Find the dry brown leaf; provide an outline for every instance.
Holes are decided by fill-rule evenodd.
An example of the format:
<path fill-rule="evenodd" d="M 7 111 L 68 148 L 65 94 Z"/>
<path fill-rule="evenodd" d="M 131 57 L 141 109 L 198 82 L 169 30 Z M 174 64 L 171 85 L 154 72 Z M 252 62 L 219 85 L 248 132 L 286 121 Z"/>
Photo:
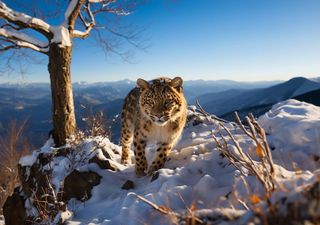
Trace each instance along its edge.
<path fill-rule="evenodd" d="M 257 195 L 253 194 L 249 196 L 249 199 L 251 203 L 255 205 L 256 204 L 260 203 L 261 201 L 261 200 Z"/>
<path fill-rule="evenodd" d="M 263 147 L 260 145 L 262 144 L 258 144 L 256 148 L 256 152 L 259 158 L 262 159 L 264 155 Z"/>

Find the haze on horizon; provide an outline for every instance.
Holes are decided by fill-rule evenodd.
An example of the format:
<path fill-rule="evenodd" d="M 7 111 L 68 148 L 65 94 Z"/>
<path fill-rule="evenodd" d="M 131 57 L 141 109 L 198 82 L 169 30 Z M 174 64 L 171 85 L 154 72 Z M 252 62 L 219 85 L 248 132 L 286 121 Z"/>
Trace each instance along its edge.
<path fill-rule="evenodd" d="M 299 0 L 274 0 L 266 1 L 244 0 L 240 1 L 234 0 L 204 0 L 200 1 L 192 0 L 175 1 L 163 0 L 150 0 L 145 4 L 141 6 L 131 15 L 122 19 L 127 24 L 134 24 L 145 29 L 140 38 L 146 38 L 150 45 L 145 51 L 136 50 L 128 63 L 115 55 L 106 55 L 97 47 L 93 47 L 91 40 L 79 44 L 75 43 L 72 67 L 72 82 L 86 81 L 90 82 L 111 81 L 126 79 L 134 80 L 140 77 L 148 80 L 161 75 L 172 76 L 180 75 L 186 80 L 222 80 L 253 81 L 286 80 L 296 76 L 313 77 L 320 77 L 320 1 L 316 0 L 303 1 Z M 46 60 L 42 64 L 27 66 L 27 73 L 22 77 L 19 73 L 8 76 L 0 76 L 0 83 L 25 81 L 30 82 L 49 82 Z M 3 1 L 7 3 L 10 7 L 10 1 Z"/>

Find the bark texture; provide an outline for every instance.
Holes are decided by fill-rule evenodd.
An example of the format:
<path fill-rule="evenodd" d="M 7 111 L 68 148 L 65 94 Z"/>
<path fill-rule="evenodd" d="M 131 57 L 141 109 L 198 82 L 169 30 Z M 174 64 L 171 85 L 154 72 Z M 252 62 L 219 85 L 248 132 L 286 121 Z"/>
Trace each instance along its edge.
<path fill-rule="evenodd" d="M 61 146 L 66 144 L 66 139 L 73 135 L 75 131 L 76 127 L 76 122 L 75 117 L 73 95 L 72 91 L 71 74 L 70 68 L 71 64 L 71 58 L 72 46 L 66 46 L 62 47 L 58 44 L 54 43 L 50 45 L 48 71 L 49 69 L 51 84 L 52 102 L 52 109 L 53 131 L 53 138 L 57 146 Z"/>

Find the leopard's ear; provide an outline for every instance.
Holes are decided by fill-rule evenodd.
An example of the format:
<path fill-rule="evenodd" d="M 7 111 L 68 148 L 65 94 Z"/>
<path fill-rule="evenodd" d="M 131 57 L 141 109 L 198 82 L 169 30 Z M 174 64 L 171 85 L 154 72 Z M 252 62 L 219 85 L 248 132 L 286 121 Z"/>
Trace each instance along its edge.
<path fill-rule="evenodd" d="M 180 77 L 175 77 L 174 80 L 173 78 L 169 84 L 171 86 L 175 88 L 179 88 L 182 87 L 183 81 L 184 80 Z"/>
<path fill-rule="evenodd" d="M 149 83 L 143 79 L 139 78 L 138 80 L 137 78 L 137 86 L 142 89 L 147 89 L 149 87 Z"/>

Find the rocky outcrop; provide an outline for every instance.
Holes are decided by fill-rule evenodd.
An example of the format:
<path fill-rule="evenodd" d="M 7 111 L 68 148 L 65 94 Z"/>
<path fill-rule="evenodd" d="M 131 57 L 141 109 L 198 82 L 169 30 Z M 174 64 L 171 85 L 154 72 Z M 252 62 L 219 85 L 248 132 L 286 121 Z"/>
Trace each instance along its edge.
<path fill-rule="evenodd" d="M 134 185 L 133 181 L 129 180 L 127 180 L 122 186 L 121 188 L 124 190 L 127 190 L 134 189 Z"/>
<path fill-rule="evenodd" d="M 108 169 L 113 171 L 117 171 L 118 170 L 117 167 L 112 164 L 109 159 L 100 159 L 99 157 L 95 156 L 93 157 L 89 160 L 89 163 L 94 163 L 98 165 L 101 169 Z"/>
<path fill-rule="evenodd" d="M 21 159 L 19 163 L 19 175 L 21 186 L 17 188 L 13 194 L 6 201 L 3 209 L 5 220 L 7 225 L 21 225 L 34 224 L 34 222 L 40 222 L 44 220 L 55 221 L 55 224 L 63 224 L 63 220 L 59 217 L 62 213 L 67 211 L 67 203 L 70 199 L 74 198 L 81 201 L 85 201 L 91 198 L 91 192 L 93 187 L 99 184 L 102 177 L 96 172 L 90 170 L 92 164 L 97 164 L 99 169 L 117 171 L 118 169 L 114 158 L 117 153 L 114 153 L 116 146 L 105 139 L 99 139 L 99 144 L 93 140 L 87 142 L 83 141 L 80 145 L 72 148 L 65 148 L 55 149 L 48 143 L 42 148 L 33 152 L 32 154 Z"/>
<path fill-rule="evenodd" d="M 8 225 L 21 225 L 32 224 L 28 222 L 27 217 L 25 206 L 25 199 L 20 195 L 21 193 L 18 188 L 16 188 L 13 194 L 9 197 L 7 199 L 3 207 L 3 212 L 5 219 L 5 224 Z"/>
<path fill-rule="evenodd" d="M 76 199 L 81 201 L 85 201 L 91 198 L 91 192 L 92 188 L 100 183 L 101 177 L 102 176 L 100 176 L 94 172 L 88 171 L 90 172 L 80 172 L 76 170 L 74 170 L 65 178 L 64 183 L 64 191 L 63 200 L 66 201 L 70 200 L 72 198 L 76 198 Z"/>

